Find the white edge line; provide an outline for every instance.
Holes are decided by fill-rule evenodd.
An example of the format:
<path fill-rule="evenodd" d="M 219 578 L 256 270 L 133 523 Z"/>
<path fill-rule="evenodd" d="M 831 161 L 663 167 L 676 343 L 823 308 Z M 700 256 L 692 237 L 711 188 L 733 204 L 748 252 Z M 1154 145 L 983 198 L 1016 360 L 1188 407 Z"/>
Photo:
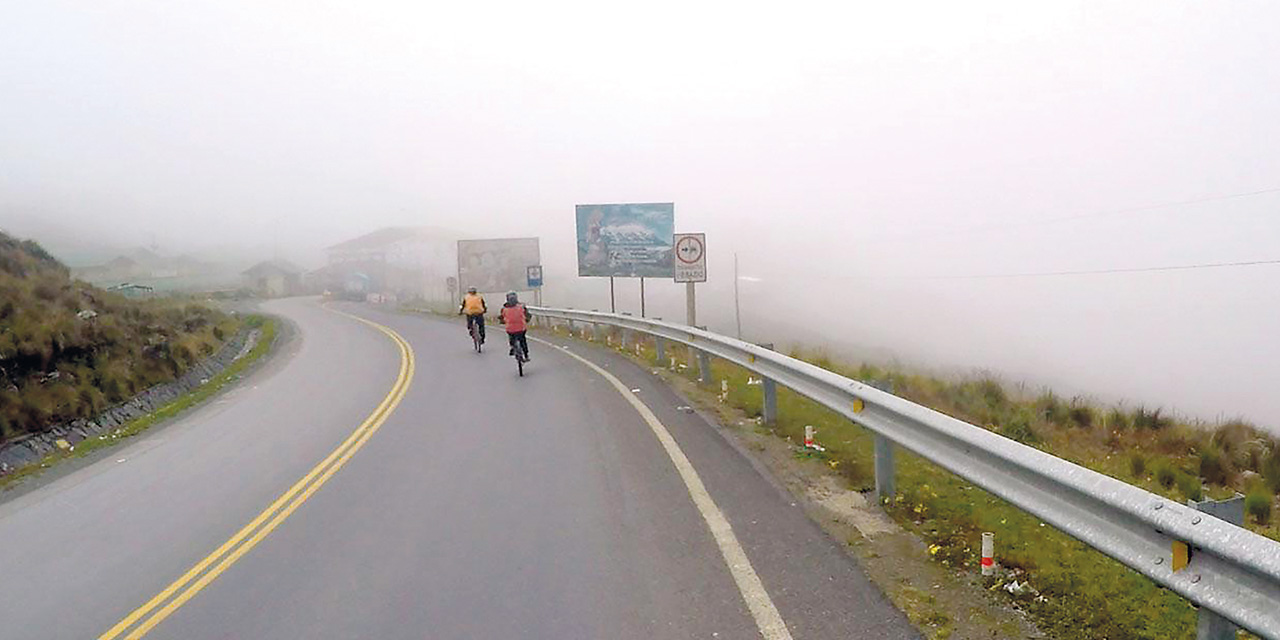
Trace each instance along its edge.
<path fill-rule="evenodd" d="M 660 442 L 682 478 L 690 496 L 701 514 L 718 546 L 734 580 L 764 640 L 792 640 L 790 632 L 733 531 L 727 518 L 714 502 L 693 466 L 671 434 L 651 410 L 616 377 L 598 365 L 572 352 L 561 350 L 567 355 L 581 362 L 609 381 L 615 388 L 642 416 Z M 553 348 L 555 345 L 539 338 L 529 338 Z"/>

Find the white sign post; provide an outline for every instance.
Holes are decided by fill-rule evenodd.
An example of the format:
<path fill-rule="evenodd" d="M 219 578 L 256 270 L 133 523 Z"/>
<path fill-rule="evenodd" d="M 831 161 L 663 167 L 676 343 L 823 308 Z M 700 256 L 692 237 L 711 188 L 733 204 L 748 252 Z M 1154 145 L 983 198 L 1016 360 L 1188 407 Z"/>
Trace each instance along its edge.
<path fill-rule="evenodd" d="M 674 282 L 686 282 L 687 308 L 687 325 L 696 326 L 696 303 L 695 282 L 705 282 L 707 278 L 705 237 L 705 233 L 673 234 L 674 270 Z"/>

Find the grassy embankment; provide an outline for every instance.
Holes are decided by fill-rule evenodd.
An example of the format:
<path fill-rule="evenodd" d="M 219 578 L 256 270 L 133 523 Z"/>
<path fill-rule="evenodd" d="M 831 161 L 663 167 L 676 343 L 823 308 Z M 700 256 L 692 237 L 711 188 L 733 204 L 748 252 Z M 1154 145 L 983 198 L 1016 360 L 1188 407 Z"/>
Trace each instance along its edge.
<path fill-rule="evenodd" d="M 259 329 L 261 333 L 257 343 L 245 356 L 235 361 L 207 382 L 151 413 L 133 420 L 107 433 L 80 442 L 73 449 L 51 453 L 37 463 L 32 463 L 0 479 L 0 489 L 4 489 L 36 475 L 59 461 L 75 457 L 84 457 L 97 450 L 112 446 L 125 439 L 138 435 L 154 425 L 174 417 L 212 397 L 229 384 L 239 379 L 246 369 L 266 355 L 272 347 L 276 334 L 277 322 L 269 317 L 254 315 L 244 319 L 245 326 Z"/>
<path fill-rule="evenodd" d="M 892 383 L 898 395 L 1174 500 L 1229 497 L 1237 492 L 1247 494 L 1247 528 L 1277 540 L 1280 530 L 1273 515 L 1280 486 L 1280 440 L 1238 420 L 1216 425 L 1185 421 L 1157 408 L 1101 407 L 1085 398 L 1064 399 L 1048 391 L 1030 395 L 1014 394 L 993 377 L 947 380 L 869 366 L 844 366 L 819 353 L 792 353 L 797 357 L 856 380 Z M 1181 598 L 1162 589 L 1144 577 L 997 498 L 911 453 L 899 452 L 897 463 L 898 498 L 885 508 L 892 518 L 927 541 L 933 560 L 958 571 L 977 572 L 981 531 L 996 532 L 997 560 L 1009 572 L 990 589 L 1017 602 L 1050 637 L 1073 640 L 1125 639 L 1189 639 L 1195 637 L 1195 610 Z M 815 456 L 843 475 L 853 489 L 868 490 L 874 486 L 871 433 L 800 395 L 779 388 L 777 436 L 800 442 L 806 425 L 814 425 L 826 453 Z M 714 379 L 729 381 L 726 402 L 759 417 L 763 390 L 743 368 L 713 360 Z M 692 377 L 696 368 L 687 349 L 668 347 L 667 354 L 676 358 L 677 371 Z M 1032 589 L 1015 596 L 1001 589 L 1006 579 L 1028 583 Z M 628 352 L 649 365 L 653 360 L 652 342 L 642 342 L 639 352 Z"/>
<path fill-rule="evenodd" d="M 70 278 L 70 271 L 35 242 L 17 240 L 0 232 L 0 443 L 43 432 L 76 419 L 89 419 L 155 385 L 175 380 L 199 361 L 215 353 L 228 338 L 242 328 L 245 321 L 191 300 L 172 297 L 136 301 Z M 242 359 L 213 381 L 165 407 L 114 432 L 118 435 L 135 433 L 213 393 L 268 348 L 275 324 L 256 318 L 266 335 L 251 358 Z M 4 477 L 6 485 L 41 467 L 37 464 Z M 80 455 L 100 445 L 96 439 L 76 448 Z"/>
<path fill-rule="evenodd" d="M 134 300 L 71 279 L 69 271 L 34 242 L 20 241 L 0 233 L 0 442 L 38 432 L 77 418 L 88 418 L 153 386 L 177 378 L 192 365 L 215 352 L 227 336 L 240 328 L 237 320 L 207 306 L 177 299 Z"/>

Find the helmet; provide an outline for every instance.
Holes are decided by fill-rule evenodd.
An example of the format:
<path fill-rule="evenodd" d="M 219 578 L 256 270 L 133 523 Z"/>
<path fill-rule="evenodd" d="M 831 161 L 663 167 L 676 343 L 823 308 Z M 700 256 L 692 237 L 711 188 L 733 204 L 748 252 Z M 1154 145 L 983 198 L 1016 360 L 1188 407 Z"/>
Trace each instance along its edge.
<path fill-rule="evenodd" d="M 516 291 L 510 291 L 506 293 L 506 300 L 510 302 L 516 302 L 518 298 Z"/>
<path fill-rule="evenodd" d="M 474 286 L 470 286 L 472 287 L 468 287 L 467 292 L 472 294 L 477 293 L 477 288 Z"/>

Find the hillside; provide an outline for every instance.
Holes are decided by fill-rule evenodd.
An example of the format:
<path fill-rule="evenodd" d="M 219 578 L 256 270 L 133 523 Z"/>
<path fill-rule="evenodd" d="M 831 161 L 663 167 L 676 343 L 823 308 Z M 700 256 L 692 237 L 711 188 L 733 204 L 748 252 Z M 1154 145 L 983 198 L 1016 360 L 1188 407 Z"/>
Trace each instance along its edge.
<path fill-rule="evenodd" d="M 201 305 L 174 300 L 132 300 L 71 279 L 69 271 L 37 243 L 0 234 L 0 441 L 41 431 L 60 422 L 90 416 L 153 385 L 172 380 L 204 356 L 214 352 L 228 331 L 234 330 L 235 322 L 220 312 Z"/>

